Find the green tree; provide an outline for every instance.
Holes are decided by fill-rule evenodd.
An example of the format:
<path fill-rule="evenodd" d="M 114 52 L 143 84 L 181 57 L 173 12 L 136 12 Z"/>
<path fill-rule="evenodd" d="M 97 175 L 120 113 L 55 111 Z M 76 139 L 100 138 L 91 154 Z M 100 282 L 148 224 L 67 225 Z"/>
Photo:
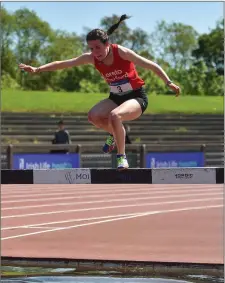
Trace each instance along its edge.
<path fill-rule="evenodd" d="M 199 37 L 198 42 L 198 46 L 199 47 L 194 50 L 193 50 L 192 54 L 196 59 L 197 60 L 204 60 L 208 68 L 211 69 L 211 68 L 216 69 L 217 74 L 221 75 L 222 77 L 224 74 L 224 21 L 222 20 L 217 22 L 216 28 L 211 30 L 212 31 L 208 34 L 203 34 Z"/>
<path fill-rule="evenodd" d="M 205 95 L 205 90 L 206 74 L 207 68 L 203 60 L 198 63 L 199 64 L 193 65 L 187 70 L 183 71 L 182 76 L 182 82 L 181 80 L 183 87 L 185 95 L 186 94 L 201 95 Z"/>
<path fill-rule="evenodd" d="M 16 42 L 15 53 L 17 58 L 19 62 L 23 62 L 27 64 L 35 66 L 39 65 L 40 59 L 40 50 L 49 44 L 52 35 L 52 31 L 48 23 L 41 20 L 36 14 L 36 13 L 27 9 L 18 9 L 14 14 L 16 26 L 15 30 L 16 38 L 15 37 Z M 37 89 L 42 89 L 43 85 L 41 82 L 40 76 L 28 76 L 19 71 L 18 80 L 24 88 Z"/>
<path fill-rule="evenodd" d="M 142 53 L 146 53 L 144 54 L 148 56 L 146 57 L 150 57 L 150 53 L 153 54 L 152 46 L 150 43 L 150 37 L 146 32 L 139 28 L 133 29 L 135 30 L 130 31 L 129 42 L 128 47 L 134 51 L 139 54 Z M 149 54 L 146 54 L 147 53 Z"/>
<path fill-rule="evenodd" d="M 181 24 L 183 23 L 173 23 L 169 24 L 164 21 L 162 21 L 157 24 L 155 31 L 151 35 L 154 53 L 156 57 L 160 58 L 169 63 L 172 67 L 180 69 L 184 69 L 191 65 L 191 56 L 192 50 L 196 49 L 197 43 L 197 38 L 198 34 L 197 33 L 192 26 Z"/>
<path fill-rule="evenodd" d="M 14 80 L 16 76 L 16 64 L 17 62 L 15 54 L 13 52 L 13 39 L 15 32 L 15 18 L 12 14 L 8 13 L 6 9 L 2 6 L 0 14 L 1 22 L 1 47 L 0 45 L 1 51 L 1 70 L 2 74 L 9 74 Z"/>
<path fill-rule="evenodd" d="M 22 62 L 34 66 L 39 66 L 50 62 L 73 58 L 88 50 L 86 42 L 86 34 L 91 30 L 87 27 L 85 35 L 79 35 L 60 30 L 53 30 L 48 23 L 41 20 L 34 12 L 27 9 L 20 9 L 11 14 L 3 7 L 1 11 L 1 60 L 2 88 L 17 88 L 21 86 L 27 89 L 79 91 L 88 92 L 109 92 L 109 87 L 92 65 L 87 65 L 54 72 L 46 72 L 35 75 L 25 73 L 18 71 L 18 63 Z M 156 29 L 151 35 L 139 28 L 133 30 L 129 28 L 129 20 L 121 23 L 120 27 L 110 36 L 111 42 L 119 44 L 129 48 L 143 56 L 158 63 L 181 88 L 183 94 L 204 95 L 223 95 L 224 73 L 224 36 L 223 32 L 224 24 L 223 20 L 218 21 L 215 28 L 208 33 L 199 36 L 193 27 L 178 23 L 167 23 L 163 21 L 157 24 Z M 137 67 L 139 74 L 145 81 L 147 91 L 158 94 L 171 92 L 161 79 L 149 70 Z M 120 16 L 114 14 L 112 17 L 104 17 L 100 22 L 99 27 L 106 31 L 119 20 Z"/>
<path fill-rule="evenodd" d="M 82 43 L 80 37 L 75 34 L 60 30 L 56 30 L 51 38 L 50 44 L 41 50 L 41 63 L 46 64 L 50 62 L 70 59 L 80 55 L 82 52 Z M 43 74 L 43 78 L 46 86 L 54 90 L 59 90 L 61 89 L 69 91 L 79 90 L 80 70 L 79 68 L 74 68 L 70 69 L 67 69 L 55 72 L 50 72 Z"/>

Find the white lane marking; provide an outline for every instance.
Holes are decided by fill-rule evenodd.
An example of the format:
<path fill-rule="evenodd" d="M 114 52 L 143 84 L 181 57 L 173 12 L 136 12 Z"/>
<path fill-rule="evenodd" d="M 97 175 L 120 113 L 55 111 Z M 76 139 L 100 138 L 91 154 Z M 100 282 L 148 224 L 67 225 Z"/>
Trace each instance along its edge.
<path fill-rule="evenodd" d="M 52 196 L 69 195 L 80 194 L 83 196 L 89 195 L 90 191 L 85 192 L 79 191 L 79 192 L 75 190 L 73 191 L 69 191 L 71 192 L 65 191 L 67 192 L 63 191 L 54 193 L 38 193 L 32 194 L 20 195 L 22 194 L 15 195 L 11 195 L 3 196 L 2 199 L 7 199 L 18 198 L 18 199 L 26 197 L 34 197 L 45 196 L 47 197 Z M 101 193 L 102 192 L 96 191 L 98 192 L 93 192 L 93 195 Z M 140 191 L 149 191 L 149 189 L 140 189 Z M 127 191 L 131 191 L 133 192 L 135 190 L 125 190 Z M 109 191 L 110 194 L 112 194 L 112 191 Z"/>
<path fill-rule="evenodd" d="M 40 228 L 46 229 L 57 228 L 61 228 L 59 227 L 50 227 L 49 225 L 49 227 L 31 226 L 27 225 L 29 226 L 23 225 L 25 226 L 10 227 L 9 227 L 6 229 L 1 229 L 1 231 L 6 230 L 10 230 L 25 229 L 42 229 Z"/>
<path fill-rule="evenodd" d="M 85 189 L 70 188 L 72 189 L 64 188 L 57 188 L 53 189 L 45 188 L 46 189 L 36 190 L 35 191 L 32 189 L 25 191 L 17 190 L 11 191 L 13 190 L 2 192 L 2 196 L 10 196 L 10 197 L 14 195 L 16 197 L 21 195 L 25 195 L 27 194 L 28 196 L 37 195 L 44 195 L 47 193 L 45 192 L 52 193 L 74 193 L 74 192 L 87 194 L 91 192 L 96 193 L 101 193 L 102 191 L 107 192 L 112 192 L 112 189 L 109 190 L 109 189 L 100 188 L 96 189 Z M 138 189 L 136 188 L 125 188 L 127 189 L 120 188 L 116 187 L 118 188 L 113 188 L 113 191 L 135 191 Z M 142 188 L 142 190 L 151 190 L 148 188 Z"/>
<path fill-rule="evenodd" d="M 208 201 L 219 200 L 223 200 L 223 198 L 204 198 L 202 199 L 192 200 L 174 201 L 164 202 L 148 203 L 140 204 L 124 205 L 116 206 L 96 207 L 91 208 L 77 209 L 69 210 L 55 211 L 45 212 L 28 214 L 24 214 L 4 216 L 0 217 L 3 219 L 13 218 L 26 217 L 43 215 L 56 214 L 63 213 L 78 212 L 85 211 L 98 210 L 115 209 L 119 208 L 136 207 L 140 207 L 155 205 L 174 204 L 179 204 L 187 202 L 195 202 Z"/>
<path fill-rule="evenodd" d="M 112 193 L 112 189 L 109 190 L 105 189 L 100 189 L 84 190 L 86 189 L 80 190 L 79 190 L 75 188 L 72 190 L 72 189 L 68 191 L 69 190 L 61 189 L 59 192 L 58 189 L 55 193 L 52 189 L 50 193 L 45 193 L 49 191 L 47 189 L 42 193 L 31 192 L 28 194 L 24 194 L 19 191 L 16 191 L 17 194 L 12 193 L 14 194 L 9 193 L 1 194 L 2 195 L 2 199 L 13 198 L 19 198 L 41 196 L 51 196 L 64 195 L 68 195 L 76 193 L 78 194 L 87 195 L 90 193 L 95 194 L 99 194 L 103 192 L 108 193 Z M 169 191 L 166 189 L 166 190 L 162 188 L 156 189 L 158 188 L 153 189 L 149 188 L 143 188 L 138 190 L 139 191 L 153 192 L 164 191 L 162 192 Z M 113 191 L 118 192 L 136 192 L 137 188 L 131 188 L 127 189 L 119 188 L 114 188 Z M 202 190 L 221 190 L 221 188 L 216 188 L 218 187 L 212 188 L 202 188 L 198 189 L 187 187 L 189 190 L 193 190 L 197 191 Z M 174 188 L 169 190 L 170 191 L 173 190 L 177 191 L 178 190 L 182 191 L 186 188 Z"/>
<path fill-rule="evenodd" d="M 51 226 L 40 227 L 40 226 L 18 226 L 19 227 L 10 228 L 12 229 L 8 229 L 6 230 L 11 230 L 26 229 L 31 229 L 35 230 L 36 229 L 38 230 L 43 229 L 48 229 L 46 230 L 51 229 L 62 228 L 58 226 L 57 227 Z M 2 228 L 1 230 L 3 230 Z"/>
<path fill-rule="evenodd" d="M 57 198 L 51 197 L 51 200 L 56 200 L 75 199 L 81 199 L 85 198 L 85 199 L 89 198 L 108 197 L 116 195 L 114 194 L 116 193 L 112 193 L 108 194 L 94 194 L 78 196 L 62 197 L 55 197 Z M 117 196 L 122 196 L 145 195 L 154 195 L 169 194 L 174 191 L 161 191 L 153 192 L 150 190 L 146 192 L 139 192 L 143 190 L 138 190 L 138 192 L 132 193 L 117 193 Z M 41 198 L 39 199 L 36 198 L 32 199 L 15 200 L 7 201 L 1 201 L 1 204 L 11 203 L 30 202 L 45 201 L 49 201 L 49 198 Z M 201 189 L 201 191 L 211 191 L 215 192 L 217 190 L 210 190 L 212 189 L 205 190 L 207 189 Z M 192 192 L 192 190 L 186 190 L 184 191 L 179 192 L 182 193 Z M 73 195 L 77 193 L 78 192 L 74 192 Z M 221 191 L 220 189 L 217 191 Z"/>
<path fill-rule="evenodd" d="M 48 207 L 55 206 L 75 205 L 86 204 L 106 203 L 117 202 L 122 202 L 140 200 L 151 199 L 155 199 L 174 198 L 179 198 L 197 196 L 210 196 L 210 195 L 214 196 L 219 195 L 223 195 L 223 193 L 209 193 L 201 192 L 203 193 L 189 194 L 174 195 L 164 196 L 144 197 L 136 198 L 116 199 L 111 199 L 109 200 L 107 199 L 95 201 L 73 202 L 63 203 L 56 203 L 40 205 L 30 206 L 10 207 L 0 209 L 3 210 L 12 210 L 32 208 Z"/>
<path fill-rule="evenodd" d="M 57 190 L 64 191 L 74 191 L 74 190 L 82 192 L 85 191 L 85 192 L 100 191 L 98 192 L 102 191 L 121 190 L 125 191 L 128 190 L 136 190 L 138 185 L 134 184 L 107 184 L 107 188 L 106 186 L 100 183 L 97 189 L 93 188 L 93 185 L 88 186 L 87 184 L 83 185 L 84 184 L 74 184 L 76 185 L 68 184 L 63 184 L 61 185 L 57 184 L 49 185 L 46 189 L 46 185 L 40 186 L 42 185 L 34 185 L 36 184 L 29 185 L 25 185 L 28 187 L 24 187 L 24 185 L 4 185 L 4 183 L 1 187 L 1 192 L 4 193 L 23 193 L 32 193 L 36 191 L 44 191 L 42 192 L 51 191 L 59 191 Z M 202 185 L 196 184 L 194 187 L 187 184 L 179 184 L 181 185 L 173 184 L 172 186 L 160 184 L 160 185 L 154 184 L 156 185 L 148 184 L 141 184 L 141 185 L 143 189 L 158 190 L 172 190 L 170 189 L 178 190 L 189 189 L 198 190 L 198 188 L 202 188 Z M 213 184 L 205 188 L 207 189 L 210 188 L 210 189 L 217 188 L 221 188 L 223 187 L 218 184 L 214 185 Z"/>
<path fill-rule="evenodd" d="M 30 224 L 26 225 L 18 226 L 6 227 L 1 229 L 3 232 L 3 230 L 7 230 L 21 228 L 27 228 L 38 227 L 48 225 L 63 224 L 73 222 L 77 222 L 88 221 L 104 219 L 114 218 L 131 216 L 134 215 L 138 214 L 142 214 L 144 212 L 134 212 L 136 213 L 118 214 L 103 216 L 96 217 L 82 218 L 78 218 L 80 219 L 75 218 L 61 221 L 57 221 L 41 223 Z M 223 205 L 218 205 L 216 206 L 209 206 L 212 207 L 223 207 Z M 209 207 L 208 205 L 207 207 Z"/>
<path fill-rule="evenodd" d="M 82 194 L 82 192 L 79 192 L 75 190 L 72 192 L 64 192 L 53 194 L 34 194 L 28 195 L 25 197 L 29 197 L 29 196 L 33 197 L 42 196 L 67 195 L 72 195 L 76 194 L 80 196 L 76 196 L 78 197 L 84 198 L 85 197 L 89 197 L 89 193 L 91 192 L 87 192 L 87 194 Z M 131 192 L 130 194 L 128 189 L 127 191 L 126 189 L 126 193 L 123 193 L 123 191 L 121 190 L 123 194 L 125 195 L 134 194 L 138 194 L 136 189 L 134 193 L 132 192 L 135 190 L 130 190 Z M 25 196 L 17 195 L 15 196 L 10 196 L 3 198 L 6 199 L 10 199 L 15 197 L 16 198 L 24 198 Z M 102 196 L 102 193 L 98 191 L 96 192 L 91 193 L 91 195 L 96 196 Z M 146 194 L 150 193 L 150 190 L 148 189 L 141 189 L 139 191 L 144 192 L 144 194 Z M 106 190 L 106 193 L 103 195 L 107 196 L 114 195 L 114 193 L 112 193 L 112 191 L 107 192 Z M 48 197 L 47 197 L 43 199 L 48 199 Z M 21 201 L 19 200 L 13 200 L 16 201 Z M 157 193 L 157 190 L 156 192 L 153 193 Z M 60 197 L 57 198 L 60 199 Z M 163 193 L 162 191 L 161 193 Z M 118 192 L 117 194 L 119 194 Z M 53 199 L 52 197 L 51 199 Z M 12 200 L 11 202 L 13 202 Z M 37 198 L 36 199 L 37 201 Z"/>
<path fill-rule="evenodd" d="M 104 223 L 130 219 L 140 217 L 158 214 L 168 213 L 175 212 L 179 212 L 183 211 L 194 210 L 206 209 L 222 207 L 222 204 L 221 206 L 217 205 L 218 206 L 206 206 L 196 207 L 192 207 L 177 209 L 166 210 L 156 211 L 152 211 L 134 215 L 129 216 L 125 217 L 121 217 L 104 220 L 88 223 L 81 224 L 65 227 L 55 228 L 53 229 L 35 232 L 23 234 L 1 238 L 1 240 L 5 240 L 17 238 L 34 235 L 58 231 L 66 230 L 70 229 L 75 228 L 100 224 Z"/>
<path fill-rule="evenodd" d="M 118 214 L 111 215 L 105 216 L 94 217 L 84 218 L 76 219 L 78 218 L 66 220 L 60 221 L 49 222 L 41 223 L 30 224 L 19 226 L 13 226 L 9 227 L 1 228 L 2 232 L 3 230 L 7 230 L 21 228 L 25 227 L 42 226 L 46 225 L 61 224 L 73 222 L 75 222 L 89 221 L 93 220 L 106 219 L 118 217 L 122 217 L 127 216 L 139 214 L 137 211 L 136 213 Z M 140 213 L 142 213 L 141 211 Z"/>

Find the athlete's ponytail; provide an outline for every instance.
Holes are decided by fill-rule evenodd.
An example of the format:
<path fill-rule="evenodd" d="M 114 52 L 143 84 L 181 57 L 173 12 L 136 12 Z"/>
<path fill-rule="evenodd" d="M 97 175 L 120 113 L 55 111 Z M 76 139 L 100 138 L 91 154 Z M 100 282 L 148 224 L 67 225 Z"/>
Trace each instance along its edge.
<path fill-rule="evenodd" d="M 131 18 L 125 14 L 121 16 L 119 21 L 108 29 L 107 33 L 108 37 L 110 35 L 119 27 L 120 23 L 127 19 Z"/>
<path fill-rule="evenodd" d="M 88 33 L 86 37 L 86 41 L 96 40 L 100 40 L 103 43 L 105 43 L 109 41 L 109 36 L 119 27 L 120 23 L 127 19 L 131 18 L 125 14 L 121 16 L 119 21 L 108 29 L 108 31 L 106 32 L 100 29 L 94 29 Z"/>

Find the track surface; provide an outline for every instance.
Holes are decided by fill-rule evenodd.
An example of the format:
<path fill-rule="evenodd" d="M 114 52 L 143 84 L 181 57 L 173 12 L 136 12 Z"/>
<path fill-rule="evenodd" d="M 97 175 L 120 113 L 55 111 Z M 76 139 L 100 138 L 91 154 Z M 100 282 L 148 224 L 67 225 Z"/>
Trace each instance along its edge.
<path fill-rule="evenodd" d="M 149 261 L 207 263 L 223 263 L 223 185 L 135 185 L 131 184 L 111 185 L 95 185 L 2 185 L 1 193 L 2 235 L 2 256 L 42 258 L 100 259 L 115 260 L 134 260 Z"/>

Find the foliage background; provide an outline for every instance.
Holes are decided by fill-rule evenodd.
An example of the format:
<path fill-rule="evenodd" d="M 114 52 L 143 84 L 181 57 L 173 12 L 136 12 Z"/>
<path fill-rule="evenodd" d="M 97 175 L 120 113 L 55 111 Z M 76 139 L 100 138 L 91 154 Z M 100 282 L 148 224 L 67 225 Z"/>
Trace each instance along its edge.
<path fill-rule="evenodd" d="M 35 66 L 39 66 L 50 62 L 73 58 L 87 51 L 87 46 L 85 40 L 85 34 L 70 33 L 62 30 L 54 30 L 48 23 L 41 20 L 34 11 L 23 9 L 10 13 L 3 7 L 1 13 L 2 34 L 1 47 L 1 89 L 42 90 L 91 93 L 108 93 L 108 87 L 100 75 L 93 67 L 88 65 L 55 72 L 42 73 L 37 75 L 30 75 L 19 71 L 17 65 L 21 62 Z M 159 22 L 153 32 L 149 34 L 140 28 L 131 30 L 124 21 L 111 38 L 112 42 L 132 49 L 139 54 L 159 64 L 168 74 L 172 80 L 180 86 L 183 95 L 214 96 L 222 96 L 224 92 L 224 20 L 219 18 L 216 26 L 209 33 L 200 35 L 190 26 L 180 23 L 167 23 L 163 21 Z M 138 68 L 139 75 L 145 80 L 147 93 L 158 94 L 168 94 L 169 90 L 155 74 L 148 70 Z M 105 30 L 119 19 L 118 15 L 101 19 L 99 26 Z"/>

